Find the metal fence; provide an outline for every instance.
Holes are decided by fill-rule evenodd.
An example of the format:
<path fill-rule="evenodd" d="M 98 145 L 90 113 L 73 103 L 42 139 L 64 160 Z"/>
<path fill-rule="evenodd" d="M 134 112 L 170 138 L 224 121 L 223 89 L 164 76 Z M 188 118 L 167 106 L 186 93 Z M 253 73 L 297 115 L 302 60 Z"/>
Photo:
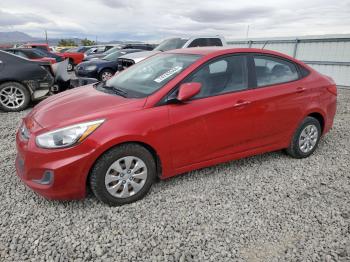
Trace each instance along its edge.
<path fill-rule="evenodd" d="M 279 40 L 250 40 L 228 41 L 229 46 L 238 47 L 262 48 L 281 52 L 296 58 L 304 62 L 323 74 L 331 76 L 334 79 L 338 86 L 350 87 L 350 38 L 320 38 L 318 39 L 301 39 Z"/>

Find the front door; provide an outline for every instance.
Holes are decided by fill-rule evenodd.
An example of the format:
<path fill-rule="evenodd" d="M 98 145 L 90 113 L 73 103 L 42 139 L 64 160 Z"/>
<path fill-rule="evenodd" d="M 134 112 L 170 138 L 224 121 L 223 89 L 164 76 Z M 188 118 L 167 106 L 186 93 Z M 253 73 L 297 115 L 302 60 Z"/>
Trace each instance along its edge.
<path fill-rule="evenodd" d="M 171 138 L 170 142 L 173 154 L 173 162 L 174 168 L 179 168 L 204 161 L 214 159 L 229 154 L 246 150 L 245 147 L 250 138 L 250 134 L 253 126 L 251 121 L 252 113 L 250 102 L 254 90 L 248 90 L 247 58 L 243 55 L 232 55 L 222 57 L 209 62 L 185 79 L 182 83 L 197 82 L 202 83 L 201 92 L 188 102 L 181 104 L 174 104 L 168 105 L 170 124 L 169 132 Z"/>

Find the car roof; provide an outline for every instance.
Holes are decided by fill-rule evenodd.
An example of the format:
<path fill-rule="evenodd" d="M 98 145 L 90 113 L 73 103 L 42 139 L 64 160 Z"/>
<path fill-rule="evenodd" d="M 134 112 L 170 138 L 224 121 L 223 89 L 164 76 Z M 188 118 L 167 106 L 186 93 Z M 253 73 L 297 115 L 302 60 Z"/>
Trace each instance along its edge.
<path fill-rule="evenodd" d="M 227 54 L 236 53 L 254 53 L 269 54 L 278 56 L 289 59 L 290 60 L 296 61 L 295 59 L 287 55 L 274 51 L 265 49 L 249 48 L 230 48 L 226 46 L 227 47 L 204 47 L 184 48 L 167 51 L 164 53 L 170 53 L 189 54 L 193 54 L 207 56 L 214 56 Z"/>

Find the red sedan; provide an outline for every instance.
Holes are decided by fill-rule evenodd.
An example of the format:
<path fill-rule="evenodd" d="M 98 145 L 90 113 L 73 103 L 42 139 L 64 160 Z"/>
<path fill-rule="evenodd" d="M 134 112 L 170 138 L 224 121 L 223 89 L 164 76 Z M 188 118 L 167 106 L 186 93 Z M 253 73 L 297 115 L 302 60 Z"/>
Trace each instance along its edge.
<path fill-rule="evenodd" d="M 17 153 L 16 166 L 18 175 L 26 185 L 45 197 L 52 199 L 76 199 L 85 197 L 87 185 L 91 188 L 98 199 L 110 205 L 120 205 L 135 201 L 146 195 L 156 177 L 163 179 L 193 170 L 240 158 L 277 150 L 285 149 L 290 156 L 297 158 L 308 157 L 314 152 L 321 137 L 331 129 L 336 111 L 337 90 L 333 81 L 299 61 L 277 52 L 255 49 L 191 48 L 160 53 L 147 59 L 116 75 L 106 82 L 67 91 L 49 98 L 39 104 L 25 117 L 17 135 Z"/>

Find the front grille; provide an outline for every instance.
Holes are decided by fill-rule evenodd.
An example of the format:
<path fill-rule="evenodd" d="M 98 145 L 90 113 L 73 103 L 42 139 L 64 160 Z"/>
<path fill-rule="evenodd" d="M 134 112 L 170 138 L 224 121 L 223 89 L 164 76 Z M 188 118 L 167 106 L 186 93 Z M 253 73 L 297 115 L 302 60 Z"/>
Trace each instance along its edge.
<path fill-rule="evenodd" d="M 119 70 L 123 70 L 133 65 L 134 64 L 136 63 L 132 60 L 131 59 L 119 58 L 118 61 L 118 68 Z"/>

